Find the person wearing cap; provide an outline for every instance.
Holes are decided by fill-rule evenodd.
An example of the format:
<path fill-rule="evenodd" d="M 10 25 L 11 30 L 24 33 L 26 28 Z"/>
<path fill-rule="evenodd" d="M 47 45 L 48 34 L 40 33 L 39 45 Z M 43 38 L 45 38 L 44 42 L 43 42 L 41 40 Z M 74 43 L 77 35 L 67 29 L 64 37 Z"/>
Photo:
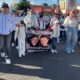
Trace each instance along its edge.
<path fill-rule="evenodd" d="M 78 19 L 75 15 L 74 11 L 70 11 L 69 17 L 68 15 L 65 19 L 65 20 L 63 24 L 65 28 L 66 32 L 66 46 L 65 51 L 68 53 L 74 53 L 75 52 L 75 48 L 77 40 L 77 29 L 78 23 Z"/>
<path fill-rule="evenodd" d="M 1 55 L 3 58 L 4 56 L 7 64 L 11 64 L 11 38 L 13 30 L 15 29 L 14 24 L 14 18 L 9 12 L 9 7 L 7 3 L 3 3 L 2 6 L 2 13 L 0 13 L 0 49 Z"/>
<path fill-rule="evenodd" d="M 57 53 L 57 48 L 56 50 L 57 46 L 57 39 L 60 35 L 60 25 L 59 22 L 60 24 L 58 17 L 58 15 L 59 14 L 55 13 L 50 22 L 50 25 L 53 32 L 52 33 L 51 38 L 52 36 L 52 40 L 51 47 L 52 47 L 51 52 L 53 53 Z"/>

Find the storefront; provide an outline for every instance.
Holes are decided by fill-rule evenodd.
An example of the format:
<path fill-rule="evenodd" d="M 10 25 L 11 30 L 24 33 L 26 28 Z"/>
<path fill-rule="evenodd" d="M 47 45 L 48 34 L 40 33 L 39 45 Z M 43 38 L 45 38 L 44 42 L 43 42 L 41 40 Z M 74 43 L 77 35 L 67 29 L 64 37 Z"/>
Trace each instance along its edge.
<path fill-rule="evenodd" d="M 45 12 L 54 13 L 54 9 L 51 8 L 53 7 L 47 7 L 39 6 L 35 6 L 31 8 L 33 9 L 32 10 L 36 12 L 43 12 L 44 13 Z"/>

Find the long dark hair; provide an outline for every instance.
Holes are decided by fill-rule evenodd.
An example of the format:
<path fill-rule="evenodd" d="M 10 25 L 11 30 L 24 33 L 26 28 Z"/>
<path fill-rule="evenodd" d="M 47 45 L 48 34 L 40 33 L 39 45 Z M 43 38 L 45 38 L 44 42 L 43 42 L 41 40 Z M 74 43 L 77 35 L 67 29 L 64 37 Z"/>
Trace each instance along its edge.
<path fill-rule="evenodd" d="M 22 25 L 26 26 L 23 20 L 22 21 L 21 19 L 20 24 L 24 24 Z"/>

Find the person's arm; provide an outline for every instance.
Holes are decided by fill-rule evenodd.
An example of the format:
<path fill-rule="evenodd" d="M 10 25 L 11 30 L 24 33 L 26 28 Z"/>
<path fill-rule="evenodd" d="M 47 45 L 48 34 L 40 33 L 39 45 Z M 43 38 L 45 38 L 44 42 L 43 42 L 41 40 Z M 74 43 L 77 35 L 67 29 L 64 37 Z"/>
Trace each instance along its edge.
<path fill-rule="evenodd" d="M 14 31 L 16 27 L 15 24 L 15 17 L 11 15 L 7 16 L 9 17 L 9 24 L 8 22 L 9 30 L 10 32 Z"/>
<path fill-rule="evenodd" d="M 14 38 L 15 42 L 17 38 L 19 33 L 19 27 L 16 26 Z"/>
<path fill-rule="evenodd" d="M 25 24 L 30 24 L 28 17 L 26 16 L 23 20 Z"/>
<path fill-rule="evenodd" d="M 51 19 L 50 22 L 50 26 L 52 26 L 53 19 Z"/>
<path fill-rule="evenodd" d="M 68 17 L 66 18 L 65 19 L 63 25 L 66 29 L 69 25 L 69 17 Z"/>
<path fill-rule="evenodd" d="M 50 23 L 50 27 L 53 31 L 54 27 L 53 29 L 54 23 L 53 19 L 51 19 Z"/>

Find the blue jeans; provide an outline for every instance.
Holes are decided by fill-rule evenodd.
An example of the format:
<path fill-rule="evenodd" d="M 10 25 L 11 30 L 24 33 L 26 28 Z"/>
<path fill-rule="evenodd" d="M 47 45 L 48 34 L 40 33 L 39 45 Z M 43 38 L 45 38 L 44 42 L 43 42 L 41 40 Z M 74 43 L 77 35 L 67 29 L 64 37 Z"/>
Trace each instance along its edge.
<path fill-rule="evenodd" d="M 66 29 L 66 51 L 71 51 L 75 49 L 75 47 L 77 40 L 77 28 L 75 28 L 69 27 L 67 31 Z"/>
<path fill-rule="evenodd" d="M 53 36 L 51 45 L 52 49 L 54 49 L 55 51 L 57 44 L 57 39 L 58 38 L 54 37 Z"/>

